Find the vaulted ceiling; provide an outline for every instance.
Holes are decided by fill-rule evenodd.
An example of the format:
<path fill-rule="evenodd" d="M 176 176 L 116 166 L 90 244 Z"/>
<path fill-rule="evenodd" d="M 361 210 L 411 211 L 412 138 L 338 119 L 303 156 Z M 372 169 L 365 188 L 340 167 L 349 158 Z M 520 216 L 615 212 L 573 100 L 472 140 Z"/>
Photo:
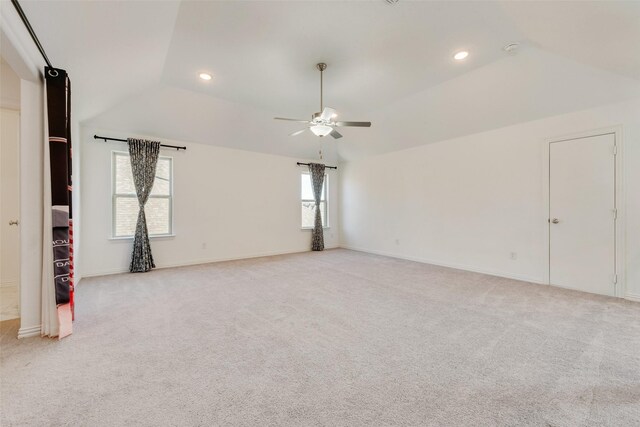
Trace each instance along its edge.
<path fill-rule="evenodd" d="M 23 7 L 56 67 L 67 68 L 72 78 L 76 119 L 88 126 L 299 157 L 314 157 L 320 148 L 346 159 L 408 147 L 640 96 L 640 2 L 502 2 L 400 1 L 393 6 L 383 0 L 361 1 L 237 1 L 87 2 L 22 0 Z M 339 142 L 306 134 L 290 139 L 287 134 L 299 128 L 296 124 L 273 121 L 274 116 L 307 118 L 319 108 L 319 74 L 314 65 L 321 60 L 329 65 L 325 75 L 325 104 L 337 109 L 342 119 L 374 121 L 371 129 L 345 129 Z M 517 55 L 508 55 L 501 48 L 512 41 L 521 43 Z M 463 48 L 471 53 L 466 61 L 454 61 L 451 54 Z M 198 79 L 199 72 L 210 72 L 214 77 L 209 83 Z"/>

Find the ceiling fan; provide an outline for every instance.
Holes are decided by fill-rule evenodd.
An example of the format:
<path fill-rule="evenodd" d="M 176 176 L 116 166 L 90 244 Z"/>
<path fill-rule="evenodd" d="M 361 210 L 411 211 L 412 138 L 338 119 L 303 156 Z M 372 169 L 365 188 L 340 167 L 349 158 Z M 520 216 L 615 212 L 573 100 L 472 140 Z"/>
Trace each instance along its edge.
<path fill-rule="evenodd" d="M 323 107 L 323 72 L 328 66 L 324 63 L 318 63 L 316 66 L 320 73 L 320 111 L 313 114 L 311 120 L 305 120 L 285 118 L 275 117 L 276 120 L 283 120 L 309 124 L 307 128 L 292 133 L 288 136 L 295 136 L 304 132 L 308 129 L 317 136 L 322 137 L 329 135 L 336 139 L 343 137 L 334 127 L 371 127 L 371 122 L 338 121 L 334 121 L 337 116 L 335 109 L 328 107 Z"/>

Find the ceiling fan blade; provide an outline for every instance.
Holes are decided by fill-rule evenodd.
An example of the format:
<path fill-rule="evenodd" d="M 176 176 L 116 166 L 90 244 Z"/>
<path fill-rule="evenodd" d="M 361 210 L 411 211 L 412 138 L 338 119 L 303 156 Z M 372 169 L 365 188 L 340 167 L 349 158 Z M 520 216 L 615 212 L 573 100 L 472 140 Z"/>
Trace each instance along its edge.
<path fill-rule="evenodd" d="M 319 118 L 326 121 L 331 119 L 336 116 L 336 110 L 330 107 L 325 107 L 322 112 Z"/>
<path fill-rule="evenodd" d="M 296 131 L 288 135 L 291 136 L 295 136 L 300 134 L 306 131 L 308 129 L 301 129 L 303 130 Z"/>
<path fill-rule="evenodd" d="M 303 123 L 309 123 L 309 120 L 294 119 L 288 118 L 274 117 L 275 120 L 280 120 L 291 121 Z"/>
<path fill-rule="evenodd" d="M 331 133 L 330 131 L 330 135 L 335 139 L 337 139 L 342 138 L 342 136 L 339 132 L 334 129 L 333 129 Z"/>
<path fill-rule="evenodd" d="M 335 126 L 352 127 L 369 127 L 371 126 L 371 122 L 363 122 L 343 121 L 337 121 L 339 122 L 335 122 Z"/>

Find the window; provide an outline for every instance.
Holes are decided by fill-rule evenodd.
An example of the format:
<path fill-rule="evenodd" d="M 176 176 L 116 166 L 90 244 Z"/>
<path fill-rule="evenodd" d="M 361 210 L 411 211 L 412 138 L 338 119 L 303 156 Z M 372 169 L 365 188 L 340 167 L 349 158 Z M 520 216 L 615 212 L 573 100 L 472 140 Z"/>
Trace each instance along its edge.
<path fill-rule="evenodd" d="M 311 177 L 309 172 L 303 172 L 301 175 L 301 205 L 302 219 L 301 224 L 302 228 L 314 228 L 315 208 L 315 203 L 311 181 Z M 328 185 L 328 176 L 325 174 L 321 197 L 321 201 L 320 206 L 322 222 L 323 227 L 328 227 L 327 191 Z"/>
<path fill-rule="evenodd" d="M 129 154 L 125 152 L 113 152 L 112 159 L 112 237 L 132 237 L 135 232 L 139 208 L 131 168 Z M 145 211 L 149 235 L 153 236 L 172 235 L 172 210 L 173 200 L 172 157 L 159 157 L 156 169 L 156 176 L 150 196 L 145 206 Z"/>

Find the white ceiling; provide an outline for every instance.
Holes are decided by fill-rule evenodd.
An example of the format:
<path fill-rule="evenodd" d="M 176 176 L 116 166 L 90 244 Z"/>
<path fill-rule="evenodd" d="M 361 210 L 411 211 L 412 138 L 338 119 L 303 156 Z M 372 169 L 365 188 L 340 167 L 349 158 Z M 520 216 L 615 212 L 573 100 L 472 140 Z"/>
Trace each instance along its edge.
<path fill-rule="evenodd" d="M 21 4 L 54 66 L 65 69 L 69 72 L 72 84 L 72 105 L 76 114 L 75 118 L 82 121 L 100 114 L 110 107 L 159 83 L 180 2 L 174 1 L 147 2 L 139 1 L 54 1 L 22 0 Z M 5 4 L 9 0 L 0 0 Z"/>
<path fill-rule="evenodd" d="M 381 0 L 372 2 L 183 2 L 179 11 L 163 75 L 165 83 L 270 110 L 277 114 L 301 114 L 306 117 L 319 110 L 319 73 L 314 66 L 320 60 L 329 64 L 325 76 L 325 102 L 341 112 L 360 115 L 420 90 L 430 87 L 491 62 L 501 57 L 500 47 L 507 41 L 520 40 L 521 34 L 507 20 L 498 4 L 473 2 L 453 2 L 447 3 L 417 2 L 392 6 Z M 474 52 L 464 64 L 454 63 L 452 53 L 460 49 L 469 49 Z M 195 78 L 194 70 L 209 70 L 216 78 L 208 84 L 203 84 Z"/>
<path fill-rule="evenodd" d="M 640 38 L 640 1 L 552 1 L 504 2 L 502 6 L 507 16 L 522 32 L 524 37 L 534 42 L 542 48 L 592 66 L 612 71 L 636 79 L 640 79 L 640 56 L 639 52 Z"/>
<path fill-rule="evenodd" d="M 359 1 L 273 1 L 91 2 L 22 0 L 23 6 L 54 64 L 69 71 L 72 79 L 76 120 L 109 129 L 299 157 L 314 157 L 319 147 L 347 159 L 372 153 L 390 151 L 611 102 L 640 95 L 640 55 L 636 54 L 640 35 L 640 2 L 501 2 L 401 1 L 392 7 L 383 0 Z M 339 142 L 304 135 L 292 139 L 285 136 L 299 126 L 271 120 L 273 116 L 308 117 L 319 108 L 319 74 L 314 65 L 321 60 L 329 65 L 325 75 L 325 104 L 336 108 L 343 120 L 373 120 L 372 129 L 345 129 Z M 521 53 L 512 57 L 501 51 L 502 46 L 515 40 L 522 43 Z M 467 49 L 472 53 L 465 62 L 455 62 L 450 56 L 459 49 Z M 196 77 L 202 70 L 212 73 L 215 79 L 205 83 Z"/>

